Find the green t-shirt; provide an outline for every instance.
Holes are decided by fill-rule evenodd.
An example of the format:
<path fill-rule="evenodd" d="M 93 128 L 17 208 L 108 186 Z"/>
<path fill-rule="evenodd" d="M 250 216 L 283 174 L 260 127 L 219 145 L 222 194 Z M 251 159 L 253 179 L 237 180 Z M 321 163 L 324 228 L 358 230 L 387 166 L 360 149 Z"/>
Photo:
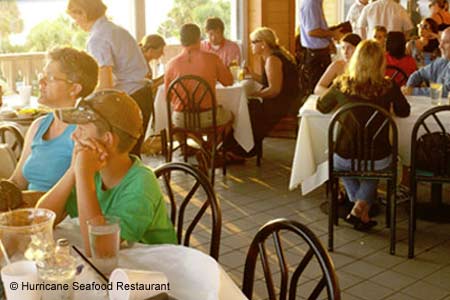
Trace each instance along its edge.
<path fill-rule="evenodd" d="M 118 185 L 108 190 L 103 190 L 101 176 L 97 172 L 94 177 L 98 200 L 103 214 L 106 215 L 116 216 L 120 218 L 121 239 L 133 242 L 140 242 L 148 244 L 176 244 L 177 240 L 174 228 L 168 216 L 162 194 L 157 180 L 152 170 L 143 164 L 140 159 L 135 156 L 131 156 L 133 163 L 130 169 Z M 66 211 L 72 218 L 78 216 L 76 189 L 74 188 L 66 204 Z"/>

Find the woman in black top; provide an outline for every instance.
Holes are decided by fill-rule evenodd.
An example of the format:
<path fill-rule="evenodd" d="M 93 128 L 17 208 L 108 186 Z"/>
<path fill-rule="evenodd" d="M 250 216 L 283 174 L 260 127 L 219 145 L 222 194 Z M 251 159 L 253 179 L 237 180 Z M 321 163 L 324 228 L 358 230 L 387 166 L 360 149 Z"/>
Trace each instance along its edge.
<path fill-rule="evenodd" d="M 253 54 L 260 56 L 263 67 L 263 74 L 258 74 L 247 68 L 246 73 L 250 74 L 252 78 L 262 84 L 263 88 L 249 96 L 249 107 L 255 145 L 261 142 L 270 130 L 279 122 L 282 117 L 286 116 L 291 106 L 297 98 L 299 93 L 298 86 L 298 73 L 295 58 L 283 47 L 279 43 L 278 37 L 272 29 L 266 27 L 262 27 L 257 29 L 250 34 Z M 238 147 L 234 147 L 232 152 L 244 156 L 252 156 L 256 154 L 255 148 L 248 153 Z"/>
<path fill-rule="evenodd" d="M 389 79 L 384 77 L 385 69 L 385 60 L 384 51 L 378 42 L 367 40 L 359 44 L 349 63 L 347 71 L 335 80 L 329 91 L 317 101 L 317 109 L 325 114 L 347 103 L 362 102 L 373 103 L 389 111 L 392 109 L 397 116 L 406 117 L 410 114 L 410 107 L 398 86 Z M 370 206 L 376 198 L 377 180 L 343 178 L 343 182 L 350 199 L 354 204 L 353 209 L 346 219 L 358 229 L 368 229 L 376 225 L 375 221 L 370 220 L 369 213 Z M 350 170 L 352 154 L 352 136 L 339 132 L 334 160 L 336 168 L 340 170 Z M 389 134 L 387 127 L 376 139 L 374 156 L 375 161 L 375 169 L 379 170 L 388 167 L 392 159 L 391 154 L 391 146 L 389 140 Z M 366 122 L 369 117 L 369 111 L 362 111 L 355 115 L 361 122 Z M 346 118 L 343 123 L 350 124 L 352 118 Z M 375 119 L 375 123 L 380 121 Z"/>

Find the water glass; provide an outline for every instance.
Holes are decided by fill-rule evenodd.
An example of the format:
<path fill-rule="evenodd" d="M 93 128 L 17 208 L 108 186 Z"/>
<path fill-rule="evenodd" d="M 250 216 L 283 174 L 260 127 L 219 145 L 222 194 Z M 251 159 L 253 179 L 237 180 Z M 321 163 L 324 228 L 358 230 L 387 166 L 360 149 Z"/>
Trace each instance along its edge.
<path fill-rule="evenodd" d="M 431 104 L 435 105 L 440 104 L 441 100 L 443 87 L 441 83 L 431 83 L 430 86 L 430 92 Z"/>
<path fill-rule="evenodd" d="M 99 216 L 87 221 L 90 247 L 93 264 L 104 274 L 109 274 L 117 267 L 120 241 L 120 218 L 113 216 Z"/>
<path fill-rule="evenodd" d="M 30 103 L 32 88 L 32 86 L 30 85 L 24 85 L 17 88 L 19 93 L 20 101 L 20 105 L 23 106 L 29 105 Z"/>

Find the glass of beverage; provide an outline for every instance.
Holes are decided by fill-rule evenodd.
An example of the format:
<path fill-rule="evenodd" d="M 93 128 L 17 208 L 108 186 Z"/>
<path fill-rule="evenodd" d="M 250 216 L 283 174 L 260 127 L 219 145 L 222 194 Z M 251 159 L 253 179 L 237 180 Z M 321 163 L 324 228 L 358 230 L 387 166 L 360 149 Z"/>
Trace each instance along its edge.
<path fill-rule="evenodd" d="M 436 105 L 436 104 L 440 104 L 441 100 L 443 87 L 441 83 L 430 83 L 430 92 L 431 104 Z"/>
<path fill-rule="evenodd" d="M 53 225 L 55 218 L 55 213 L 49 210 L 40 208 L 38 209 L 19 209 L 6 212 L 0 214 L 0 237 L 10 261 L 27 260 L 39 261 L 44 256 L 54 247 L 53 232 Z M 5 260 L 1 254 L 0 262 L 4 264 Z"/>
<path fill-rule="evenodd" d="M 117 267 L 120 241 L 120 233 L 119 218 L 114 216 L 99 216 L 87 221 L 89 237 L 89 241 L 93 264 L 104 274 L 109 274 Z"/>
<path fill-rule="evenodd" d="M 236 65 L 232 66 L 230 66 L 230 71 L 232 74 L 234 81 L 237 82 L 239 81 L 240 67 Z"/>

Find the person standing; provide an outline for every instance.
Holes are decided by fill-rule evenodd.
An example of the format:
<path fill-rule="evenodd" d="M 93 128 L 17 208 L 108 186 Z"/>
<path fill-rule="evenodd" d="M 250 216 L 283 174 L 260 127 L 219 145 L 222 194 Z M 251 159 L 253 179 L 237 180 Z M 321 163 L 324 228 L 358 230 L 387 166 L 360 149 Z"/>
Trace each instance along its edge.
<path fill-rule="evenodd" d="M 323 11 L 323 0 L 304 0 L 300 8 L 300 31 L 301 45 L 306 48 L 306 51 L 304 65 L 304 80 L 308 80 L 307 87 L 311 92 L 326 69 L 331 62 L 330 51 L 330 45 L 332 38 L 339 40 L 342 34 L 341 35 L 340 29 L 333 30 L 329 30 Z"/>
<path fill-rule="evenodd" d="M 403 32 L 407 38 L 410 32 L 414 27 L 414 26 L 407 12 L 400 4 L 393 0 L 377 0 L 379 1 L 372 2 L 364 7 L 359 18 L 357 27 L 361 29 L 361 36 L 363 39 L 367 38 L 367 34 L 372 33 L 374 28 L 379 25 L 386 27 L 387 32 L 394 31 Z"/>
<path fill-rule="evenodd" d="M 238 44 L 225 38 L 224 35 L 224 30 L 225 30 L 223 21 L 217 17 L 211 17 L 206 20 L 205 29 L 208 39 L 201 42 L 201 49 L 205 51 L 211 52 L 219 56 L 223 63 L 228 67 L 232 64 L 239 65 L 241 60 L 241 53 Z"/>
<path fill-rule="evenodd" d="M 108 20 L 105 15 L 107 8 L 105 4 L 100 0 L 69 0 L 67 10 L 69 15 L 81 29 L 89 33 L 87 45 L 87 50 L 97 61 L 99 65 L 99 77 L 97 90 L 108 88 L 114 88 L 125 92 L 131 96 L 137 103 L 142 111 L 144 123 L 144 133 L 148 124 L 152 108 L 152 98 L 151 87 L 144 78 L 148 72 L 148 66 L 141 50 L 136 41 L 128 31 Z M 144 136 L 142 134 L 131 153 L 139 155 Z"/>
<path fill-rule="evenodd" d="M 359 34 L 358 21 L 359 18 L 364 7 L 368 4 L 368 0 L 355 0 L 355 1 L 351 6 L 348 12 L 346 19 L 348 22 L 349 20 L 352 26 L 353 30 L 353 31 Z"/>

